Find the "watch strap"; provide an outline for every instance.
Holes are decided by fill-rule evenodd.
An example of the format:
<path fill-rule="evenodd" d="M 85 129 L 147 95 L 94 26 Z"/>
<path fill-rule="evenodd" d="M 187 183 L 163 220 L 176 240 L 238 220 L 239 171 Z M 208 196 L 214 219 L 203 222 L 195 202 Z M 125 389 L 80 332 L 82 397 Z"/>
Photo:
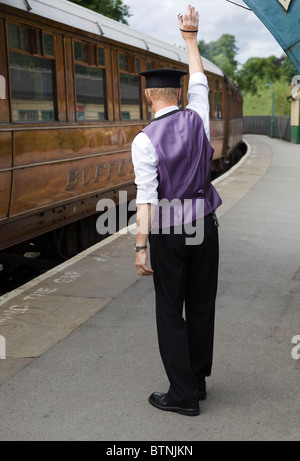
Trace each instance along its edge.
<path fill-rule="evenodd" d="M 135 251 L 140 251 L 148 249 L 147 248 L 147 246 L 139 246 L 135 245 L 134 248 Z"/>

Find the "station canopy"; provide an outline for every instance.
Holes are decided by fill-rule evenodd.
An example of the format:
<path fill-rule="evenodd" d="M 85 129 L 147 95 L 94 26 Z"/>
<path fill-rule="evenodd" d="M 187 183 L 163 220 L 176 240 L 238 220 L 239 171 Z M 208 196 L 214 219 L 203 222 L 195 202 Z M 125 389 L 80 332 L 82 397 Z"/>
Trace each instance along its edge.
<path fill-rule="evenodd" d="M 290 59 L 300 74 L 300 0 L 244 0 L 244 3 L 248 5 L 255 14 L 268 29 Z"/>

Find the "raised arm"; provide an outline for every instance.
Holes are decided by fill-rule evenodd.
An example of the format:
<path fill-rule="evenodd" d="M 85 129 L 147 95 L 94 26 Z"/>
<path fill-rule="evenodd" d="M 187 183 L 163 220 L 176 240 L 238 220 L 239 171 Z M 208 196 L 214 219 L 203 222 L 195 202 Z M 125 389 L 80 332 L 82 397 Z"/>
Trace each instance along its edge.
<path fill-rule="evenodd" d="M 194 8 L 189 5 L 187 14 L 178 16 L 179 24 L 182 36 L 185 41 L 189 56 L 189 64 L 190 78 L 188 96 L 188 104 L 187 109 L 191 109 L 197 112 L 202 119 L 207 137 L 210 139 L 209 99 L 208 97 L 209 93 L 208 82 L 204 72 L 204 68 L 197 41 L 197 35 L 199 24 L 199 14 Z"/>
<path fill-rule="evenodd" d="M 190 75 L 199 72 L 204 73 L 204 69 L 201 57 L 198 46 L 197 38 L 197 34 L 199 25 L 199 13 L 194 8 L 189 5 L 187 10 L 187 14 L 181 15 L 178 16 L 179 23 L 182 37 L 185 41 L 187 49 L 189 56 L 189 67 Z"/>

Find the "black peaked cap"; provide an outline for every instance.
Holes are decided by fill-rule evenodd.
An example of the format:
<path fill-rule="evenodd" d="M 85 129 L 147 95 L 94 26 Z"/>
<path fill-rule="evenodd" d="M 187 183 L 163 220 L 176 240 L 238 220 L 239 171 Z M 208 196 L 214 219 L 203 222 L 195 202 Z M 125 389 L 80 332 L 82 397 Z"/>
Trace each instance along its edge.
<path fill-rule="evenodd" d="M 188 72 L 176 69 L 155 69 L 153 70 L 149 70 L 141 72 L 140 71 L 140 75 L 146 77 L 146 89 L 151 88 L 181 88 L 181 77 L 188 75 Z"/>

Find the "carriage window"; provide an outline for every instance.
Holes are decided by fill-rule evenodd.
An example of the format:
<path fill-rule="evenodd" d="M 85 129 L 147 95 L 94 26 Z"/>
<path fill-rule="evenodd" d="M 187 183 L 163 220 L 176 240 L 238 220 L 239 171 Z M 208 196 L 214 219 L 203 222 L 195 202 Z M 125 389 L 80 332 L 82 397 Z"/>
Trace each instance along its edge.
<path fill-rule="evenodd" d="M 25 51 L 30 51 L 29 31 L 29 29 L 27 28 L 21 27 L 20 30 L 21 45 L 21 49 Z"/>
<path fill-rule="evenodd" d="M 119 55 L 119 68 L 120 70 L 129 71 L 129 56 L 125 55 L 121 53 Z"/>
<path fill-rule="evenodd" d="M 104 49 L 102 48 L 98 48 L 98 65 L 100 66 L 104 66 Z"/>
<path fill-rule="evenodd" d="M 120 74 L 120 82 L 121 104 L 121 120 L 136 119 L 141 119 L 140 89 L 140 77 L 138 76 L 127 74 Z"/>
<path fill-rule="evenodd" d="M 10 69 L 12 97 L 12 112 L 14 121 L 24 121 L 28 122 L 35 121 L 45 121 L 45 113 L 47 113 L 47 120 L 55 120 L 54 99 L 54 61 L 26 55 L 14 53 L 10 53 Z"/>
<path fill-rule="evenodd" d="M 222 93 L 218 92 L 215 92 L 214 95 L 214 119 L 222 119 Z"/>
<path fill-rule="evenodd" d="M 43 37 L 44 39 L 44 49 L 45 55 L 52 56 L 53 56 L 53 39 L 52 35 L 46 33 L 45 32 Z"/>
<path fill-rule="evenodd" d="M 214 86 L 213 84 L 214 94 L 213 113 L 213 118 L 216 119 L 222 119 L 222 87 L 222 81 L 220 80 L 214 80 Z"/>
<path fill-rule="evenodd" d="M 87 44 L 84 44 L 80 42 L 76 42 L 75 40 L 74 44 L 74 48 L 75 60 L 81 62 L 88 62 L 88 48 Z"/>
<path fill-rule="evenodd" d="M 154 69 L 154 63 L 151 61 L 147 61 L 147 70 L 151 70 Z"/>
<path fill-rule="evenodd" d="M 136 58 L 132 55 L 127 55 L 119 52 L 120 89 L 120 103 L 121 120 L 134 120 L 141 119 L 141 78 L 138 74 L 140 67 L 140 59 Z"/>
<path fill-rule="evenodd" d="M 8 24 L 8 34 L 9 44 L 10 48 L 19 49 L 20 47 L 19 28 L 17 25 L 12 24 Z"/>
<path fill-rule="evenodd" d="M 136 61 L 136 73 L 140 73 L 141 69 L 141 63 L 139 58 L 136 58 L 135 63 Z"/>
<path fill-rule="evenodd" d="M 106 118 L 105 91 L 104 70 L 99 68 L 90 67 L 81 65 L 75 65 L 76 96 L 77 100 L 77 121 L 105 120 Z"/>
<path fill-rule="evenodd" d="M 102 121 L 107 120 L 107 118 L 105 84 L 105 70 L 104 66 L 105 62 L 104 53 L 104 49 L 95 45 L 74 41 L 74 55 L 76 63 L 75 68 L 76 105 L 77 109 L 77 121 Z"/>
<path fill-rule="evenodd" d="M 31 122 L 48 121 L 52 121 L 56 120 L 55 97 L 55 62 L 53 58 L 48 59 L 44 57 L 43 53 L 42 38 L 42 31 L 18 25 L 8 23 L 8 41 L 10 50 L 9 59 L 12 103 L 12 115 L 13 121 Z M 47 35 L 51 38 L 52 50 L 48 50 L 53 56 L 53 50 L 52 35 L 48 34 L 44 34 L 44 40 Z M 46 53 L 45 42 L 44 47 Z"/>

